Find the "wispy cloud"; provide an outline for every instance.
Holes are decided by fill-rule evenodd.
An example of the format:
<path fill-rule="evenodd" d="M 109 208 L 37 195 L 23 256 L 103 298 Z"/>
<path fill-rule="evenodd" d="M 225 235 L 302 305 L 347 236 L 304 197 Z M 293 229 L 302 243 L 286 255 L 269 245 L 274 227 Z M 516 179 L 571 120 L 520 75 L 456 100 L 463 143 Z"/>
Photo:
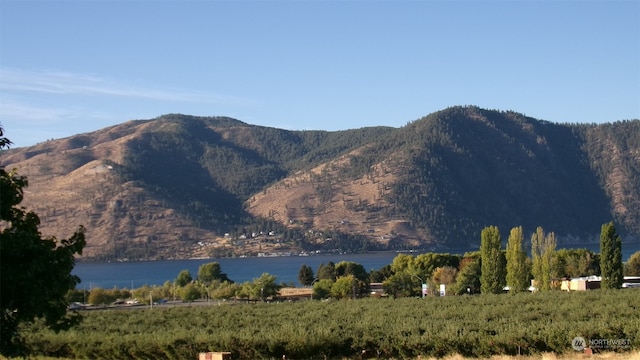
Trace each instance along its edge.
<path fill-rule="evenodd" d="M 109 79 L 91 75 L 56 71 L 30 71 L 8 68 L 1 68 L 0 73 L 0 92 L 30 92 L 47 94 L 70 95 L 103 96 L 144 99 L 148 100 L 191 103 L 198 103 L 221 104 L 240 106 L 255 105 L 256 101 L 232 96 L 213 93 L 208 93 L 179 89 L 164 88 L 160 89 L 150 87 L 135 87 Z"/>
<path fill-rule="evenodd" d="M 180 112 L 190 114 L 202 114 L 212 110 L 227 112 L 233 112 L 240 108 L 254 108 L 261 105 L 258 101 L 237 97 L 183 89 L 155 88 L 151 85 L 137 86 L 103 77 L 84 74 L 56 71 L 30 71 L 21 69 L 1 67 L 0 72 L 0 122 L 11 134 L 11 138 L 17 146 L 26 146 L 52 138 L 57 138 L 97 129 L 131 119 L 144 119 L 171 112 Z"/>
<path fill-rule="evenodd" d="M 24 119 L 29 119 L 38 122 L 46 122 L 66 117 L 67 117 L 73 113 L 61 109 L 47 108 L 30 106 L 25 104 L 4 99 L 1 103 L 0 113 L 3 118 Z"/>
<path fill-rule="evenodd" d="M 33 126 L 40 124 L 50 125 L 56 123 L 72 122 L 81 119 L 86 119 L 105 120 L 109 119 L 109 115 L 101 113 L 95 110 L 91 111 L 87 109 L 78 107 L 73 108 L 55 107 L 49 107 L 24 103 L 10 99 L 4 98 L 0 102 L 0 114 L 3 119 L 10 119 L 13 121 L 28 121 L 28 125 Z"/>
<path fill-rule="evenodd" d="M 66 107 L 62 106 L 54 107 L 20 102 L 3 96 L 0 102 L 0 122 L 8 133 L 16 146 L 22 146 L 31 145 L 47 139 L 69 136 L 75 133 L 90 130 L 91 126 L 98 127 L 107 126 L 114 122 L 113 115 L 96 110 L 78 107 Z"/>

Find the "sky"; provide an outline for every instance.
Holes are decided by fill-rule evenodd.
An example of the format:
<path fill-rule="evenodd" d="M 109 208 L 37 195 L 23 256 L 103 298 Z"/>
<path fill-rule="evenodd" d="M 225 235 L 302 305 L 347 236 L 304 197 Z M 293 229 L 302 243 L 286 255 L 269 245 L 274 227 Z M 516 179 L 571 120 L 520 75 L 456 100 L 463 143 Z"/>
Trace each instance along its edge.
<path fill-rule="evenodd" d="M 149 119 L 170 113 L 204 116 L 229 116 L 250 124 L 294 130 L 339 130 L 381 125 L 399 127 L 436 111 L 458 105 L 475 105 L 488 109 L 513 110 L 538 119 L 561 123 L 599 123 L 640 118 L 640 1 L 384 1 L 248 1 L 160 0 L 66 1 L 0 0 L 0 123 L 14 148 L 93 131 L 135 119 Z"/>

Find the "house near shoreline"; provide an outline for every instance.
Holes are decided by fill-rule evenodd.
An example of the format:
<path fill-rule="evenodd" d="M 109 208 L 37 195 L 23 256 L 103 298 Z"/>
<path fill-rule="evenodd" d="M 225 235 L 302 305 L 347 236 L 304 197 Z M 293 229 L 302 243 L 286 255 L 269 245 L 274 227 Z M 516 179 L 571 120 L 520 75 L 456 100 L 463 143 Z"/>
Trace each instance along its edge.
<path fill-rule="evenodd" d="M 278 293 L 277 298 L 283 300 L 289 300 L 312 299 L 313 297 L 313 288 L 311 287 L 295 288 L 297 287 L 285 287 L 280 289 Z M 385 297 L 389 296 L 384 291 L 382 283 L 370 283 L 370 297 Z"/>
<path fill-rule="evenodd" d="M 311 299 L 313 295 L 313 288 L 309 287 L 300 288 L 290 287 L 286 287 L 280 289 L 277 296 L 279 299 L 286 300 Z"/>
<path fill-rule="evenodd" d="M 601 276 L 586 276 L 588 277 L 571 278 L 573 279 L 562 280 L 561 286 L 561 290 L 568 291 L 582 291 L 598 289 L 601 287 Z M 622 288 L 640 288 L 640 276 L 624 276 L 623 281 Z"/>

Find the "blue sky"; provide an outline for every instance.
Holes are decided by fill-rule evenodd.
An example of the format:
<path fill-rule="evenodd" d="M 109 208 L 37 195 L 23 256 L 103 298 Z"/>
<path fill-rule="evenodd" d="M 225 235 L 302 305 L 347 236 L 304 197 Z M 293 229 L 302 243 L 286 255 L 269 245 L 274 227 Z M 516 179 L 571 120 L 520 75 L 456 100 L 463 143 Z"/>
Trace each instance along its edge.
<path fill-rule="evenodd" d="M 252 124 L 296 130 L 309 129 L 335 130 L 382 125 L 398 127 L 430 113 L 454 105 L 477 105 L 485 108 L 517 111 L 533 117 L 554 122 L 606 122 L 640 118 L 640 1 L 194 1 L 149 0 L 127 1 L 34 1 L 0 0 L 0 122 L 15 146 L 26 146 L 50 139 L 92 131 L 133 119 L 150 119 L 169 112 L 206 116 L 227 115 Z"/>

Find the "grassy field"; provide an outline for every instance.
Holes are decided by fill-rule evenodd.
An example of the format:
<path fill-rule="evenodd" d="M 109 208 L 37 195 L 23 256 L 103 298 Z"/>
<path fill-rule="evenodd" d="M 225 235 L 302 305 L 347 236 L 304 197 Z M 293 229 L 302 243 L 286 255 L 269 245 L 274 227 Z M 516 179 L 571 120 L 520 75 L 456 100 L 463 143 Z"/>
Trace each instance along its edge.
<path fill-rule="evenodd" d="M 579 360 L 589 359 L 592 360 L 640 360 L 640 352 L 615 353 L 609 352 L 605 353 L 595 354 L 589 356 L 582 353 L 559 355 L 551 353 L 547 353 L 533 356 L 493 356 L 488 359 L 492 360 Z M 444 357 L 444 360 L 464 360 L 469 359 L 458 355 Z M 434 359 L 432 357 L 428 360 Z"/>
<path fill-rule="evenodd" d="M 363 353 L 374 358 L 421 359 L 448 357 L 452 359 L 467 357 L 482 358 L 523 355 L 522 359 L 571 359 L 584 357 L 572 349 L 572 338 L 581 337 L 587 341 L 602 339 L 614 341 L 615 347 L 598 349 L 608 353 L 593 358 L 637 359 L 640 346 L 640 289 L 565 293 L 558 291 L 532 294 L 467 296 L 418 299 L 368 299 L 324 302 L 318 301 L 305 301 L 294 303 L 216 304 L 211 306 L 183 307 L 162 306 L 151 309 L 123 310 L 97 310 L 84 312 L 85 319 L 79 327 L 57 334 L 42 328 L 38 323 L 23 330 L 33 355 L 77 359 L 197 359 L 198 352 L 215 351 L 231 351 L 234 359 L 265 359 L 286 357 L 290 359 L 359 359 Z"/>
<path fill-rule="evenodd" d="M 580 353 L 559 355 L 552 353 L 547 353 L 531 356 L 518 356 L 496 355 L 486 358 L 489 360 L 582 360 L 586 359 L 593 360 L 640 360 L 640 352 L 629 351 L 631 352 L 619 353 L 608 352 L 590 355 L 590 356 Z M 459 355 L 450 355 L 443 358 L 423 357 L 417 357 L 416 360 L 461 360 L 478 359 L 476 358 L 470 358 Z M 68 360 L 64 359 L 42 356 L 37 356 L 30 359 L 33 360 Z M 7 359 L 1 356 L 0 355 L 0 359 Z"/>

